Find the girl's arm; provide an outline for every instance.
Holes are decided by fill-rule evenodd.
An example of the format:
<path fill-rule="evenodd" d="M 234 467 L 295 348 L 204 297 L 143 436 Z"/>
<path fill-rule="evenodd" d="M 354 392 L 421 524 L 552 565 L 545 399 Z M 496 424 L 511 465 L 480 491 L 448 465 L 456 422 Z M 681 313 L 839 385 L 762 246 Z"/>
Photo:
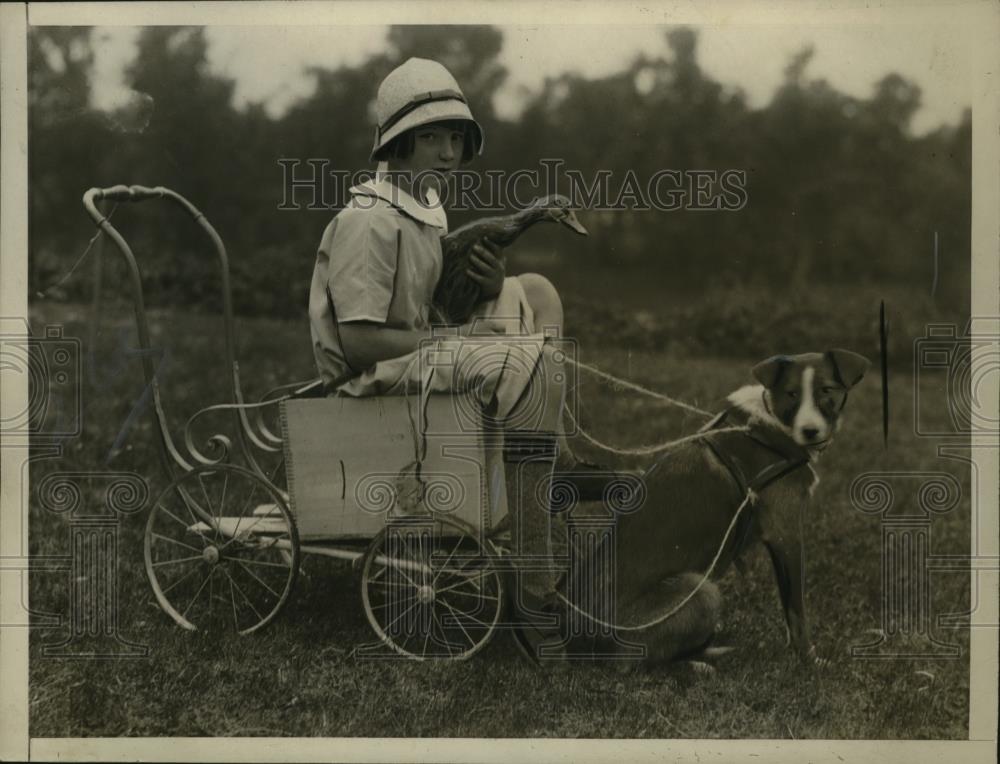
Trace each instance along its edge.
<path fill-rule="evenodd" d="M 430 330 L 410 330 L 390 328 L 378 323 L 357 321 L 339 324 L 339 332 L 348 363 L 354 370 L 361 371 L 371 367 L 380 361 L 405 355 L 418 348 L 421 341 L 430 338 Z"/>
<path fill-rule="evenodd" d="M 410 330 L 390 328 L 378 323 L 363 321 L 339 323 L 339 332 L 347 360 L 352 369 L 360 371 L 373 367 L 377 362 L 405 355 L 419 348 L 421 341 L 432 339 L 432 330 Z M 474 327 L 477 334 L 505 334 L 505 325 L 501 322 L 480 317 L 473 323 L 468 323 L 459 327 L 459 336 L 466 337 L 470 336 Z"/>

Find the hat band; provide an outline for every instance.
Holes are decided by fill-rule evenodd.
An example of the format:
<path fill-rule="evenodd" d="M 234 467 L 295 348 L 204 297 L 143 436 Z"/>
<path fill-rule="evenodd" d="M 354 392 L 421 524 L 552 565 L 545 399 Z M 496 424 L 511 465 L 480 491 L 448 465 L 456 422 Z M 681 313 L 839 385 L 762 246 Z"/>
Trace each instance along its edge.
<path fill-rule="evenodd" d="M 459 91 L 453 90 L 429 91 L 416 97 L 392 115 L 378 127 L 381 136 L 394 125 L 418 108 L 429 103 L 450 100 L 457 100 L 467 105 L 467 101 Z"/>

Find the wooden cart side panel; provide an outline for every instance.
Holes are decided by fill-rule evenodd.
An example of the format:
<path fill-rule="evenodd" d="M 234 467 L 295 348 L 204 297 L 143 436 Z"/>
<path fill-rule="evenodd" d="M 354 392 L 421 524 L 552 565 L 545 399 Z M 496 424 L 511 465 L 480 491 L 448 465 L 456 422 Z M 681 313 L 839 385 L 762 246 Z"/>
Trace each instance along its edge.
<path fill-rule="evenodd" d="M 385 525 L 387 513 L 398 504 L 405 507 L 407 491 L 422 485 L 425 505 L 478 527 L 489 527 L 506 512 L 503 472 L 498 437 L 471 430 L 464 423 L 468 409 L 457 407 L 454 395 L 430 395 L 426 405 L 426 436 L 420 434 L 418 399 L 392 396 L 364 398 L 335 397 L 284 401 L 280 409 L 291 507 L 301 539 L 371 538 Z M 419 485 L 415 479 L 414 464 L 420 458 Z"/>

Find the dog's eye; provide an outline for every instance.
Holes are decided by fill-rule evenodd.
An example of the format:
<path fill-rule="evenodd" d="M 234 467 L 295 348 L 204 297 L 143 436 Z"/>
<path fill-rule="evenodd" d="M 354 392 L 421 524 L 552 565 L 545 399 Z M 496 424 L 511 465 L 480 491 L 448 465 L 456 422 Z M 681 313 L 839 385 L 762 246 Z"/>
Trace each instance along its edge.
<path fill-rule="evenodd" d="M 792 390 L 788 390 L 790 391 L 786 391 L 786 395 L 791 398 L 793 399 L 797 399 L 799 395 L 798 391 Z"/>

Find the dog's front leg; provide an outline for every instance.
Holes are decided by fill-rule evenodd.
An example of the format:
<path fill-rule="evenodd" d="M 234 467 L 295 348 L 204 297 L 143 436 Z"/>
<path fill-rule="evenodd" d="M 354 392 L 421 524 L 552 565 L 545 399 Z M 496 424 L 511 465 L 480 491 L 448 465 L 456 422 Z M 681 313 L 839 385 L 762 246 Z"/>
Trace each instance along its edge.
<path fill-rule="evenodd" d="M 797 545 L 789 545 L 787 539 L 775 539 L 765 542 L 772 561 L 783 609 L 789 642 L 803 659 L 813 651 L 804 609 L 804 567 L 802 563 L 801 543 Z"/>
<path fill-rule="evenodd" d="M 799 511 L 791 509 L 788 503 L 782 501 L 784 511 L 774 511 L 773 505 L 762 516 L 762 536 L 772 561 L 780 596 L 790 643 L 803 661 L 820 664 L 824 662 L 816 656 L 816 652 L 812 643 L 804 603 L 805 581 L 804 548 L 801 525 L 801 516 Z"/>

